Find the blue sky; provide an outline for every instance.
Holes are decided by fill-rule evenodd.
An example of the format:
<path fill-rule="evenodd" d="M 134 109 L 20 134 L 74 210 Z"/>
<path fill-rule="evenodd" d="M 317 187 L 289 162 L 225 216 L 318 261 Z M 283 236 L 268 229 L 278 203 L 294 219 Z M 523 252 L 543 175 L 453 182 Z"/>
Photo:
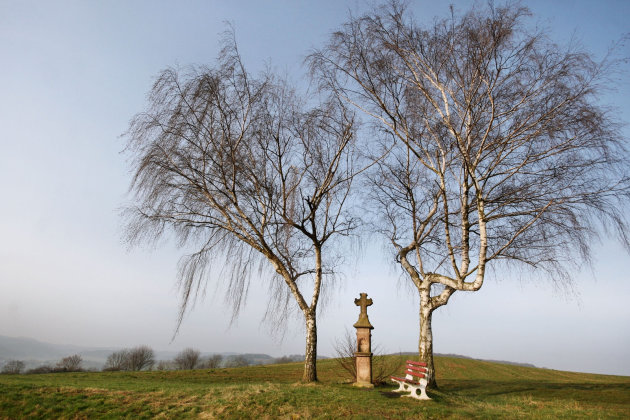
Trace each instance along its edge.
<path fill-rule="evenodd" d="M 147 343 L 155 348 L 175 350 L 190 346 L 209 352 L 236 351 L 278 355 L 304 352 L 304 337 L 299 314 L 289 326 L 281 342 L 262 321 L 266 307 L 267 286 L 253 282 L 246 308 L 232 326 L 220 284 L 210 281 L 206 295 L 185 318 L 180 334 L 171 342 L 179 302 L 175 283 L 177 262 L 182 252 L 166 241 L 155 248 L 127 249 L 122 243 L 122 221 L 118 212 L 128 201 L 129 170 L 120 137 L 132 116 L 143 109 L 154 76 L 166 66 L 214 63 L 225 21 L 232 23 L 247 68 L 255 73 L 268 64 L 299 82 L 304 72 L 301 62 L 311 49 L 319 46 L 349 13 L 367 9 L 368 3 L 356 1 L 197 1 L 175 2 L 147 1 L 0 1 L 0 188 L 0 335 L 25 336 L 56 343 L 96 346 L 133 346 Z M 526 362 L 555 369 L 630 375 L 630 304 L 630 285 L 625 267 L 630 258 L 619 245 L 606 239 L 596 245 L 593 269 L 577 266 L 571 294 L 534 275 L 495 272 L 479 293 L 454 295 L 449 305 L 434 313 L 435 352 Z M 369 309 L 376 344 L 390 352 L 417 350 L 418 330 L 418 300 L 377 246 L 350 260 L 344 277 L 323 308 L 319 320 L 319 354 L 333 355 L 332 343 L 357 320 L 358 312 L 352 301 L 365 291 L 375 302 Z M 574 34 L 598 58 L 629 29 L 630 1 L 523 1 L 535 15 L 532 21 L 551 28 L 553 38 L 564 43 Z M 603 100 L 617 107 L 625 121 L 630 121 L 630 74 L 626 71 Z M 409 3 L 417 18 L 425 22 L 448 13 L 448 2 L 417 1 Z M 473 2 L 456 1 L 456 8 L 467 9 Z M 630 44 L 620 48 L 620 54 L 630 58 Z"/>

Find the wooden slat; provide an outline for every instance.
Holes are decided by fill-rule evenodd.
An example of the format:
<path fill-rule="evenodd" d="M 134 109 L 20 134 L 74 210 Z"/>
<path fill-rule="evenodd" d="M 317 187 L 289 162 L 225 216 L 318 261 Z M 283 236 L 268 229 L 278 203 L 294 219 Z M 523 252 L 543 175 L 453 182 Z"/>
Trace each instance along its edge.
<path fill-rule="evenodd" d="M 426 367 L 428 366 L 427 363 L 422 362 L 418 362 L 410 360 L 407 360 L 406 363 L 412 365 Z"/>
<path fill-rule="evenodd" d="M 408 370 L 404 373 L 409 374 L 415 377 L 425 378 L 425 374 L 423 373 L 419 373 L 415 371 Z"/>
<path fill-rule="evenodd" d="M 419 382 L 417 382 L 404 378 L 402 378 L 391 376 L 391 378 L 402 382 L 408 383 L 414 385 L 419 385 Z"/>

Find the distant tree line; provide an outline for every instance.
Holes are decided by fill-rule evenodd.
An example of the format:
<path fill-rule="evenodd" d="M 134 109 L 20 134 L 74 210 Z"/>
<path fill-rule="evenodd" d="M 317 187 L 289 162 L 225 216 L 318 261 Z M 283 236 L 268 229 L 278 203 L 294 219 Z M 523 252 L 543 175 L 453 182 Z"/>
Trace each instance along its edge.
<path fill-rule="evenodd" d="M 225 357 L 219 354 L 215 354 L 203 359 L 199 351 L 191 348 L 187 348 L 178 353 L 172 361 L 164 360 L 157 362 L 156 370 L 183 370 L 202 369 L 231 368 L 262 364 L 278 364 L 296 362 L 301 362 L 305 359 L 303 355 L 287 355 L 277 358 L 273 358 L 263 362 L 254 355 L 233 355 Z"/>
<path fill-rule="evenodd" d="M 133 348 L 128 348 L 112 352 L 107 358 L 102 371 L 125 371 L 160 370 L 182 370 L 228 368 L 241 367 L 259 364 L 276 364 L 296 362 L 305 360 L 303 355 L 289 355 L 262 361 L 254 355 L 233 355 L 225 357 L 219 354 L 215 354 L 208 357 L 202 357 L 200 351 L 192 348 L 187 348 L 178 353 L 173 360 L 164 360 L 156 361 L 155 352 L 148 346 L 143 345 Z M 46 364 L 25 370 L 26 364 L 21 360 L 10 360 L 0 369 L 1 374 L 32 374 L 70 372 L 80 372 L 85 370 L 82 366 L 83 360 L 80 355 L 76 354 L 61 359 L 54 366 Z"/>
<path fill-rule="evenodd" d="M 84 371 L 82 364 L 83 361 L 81 355 L 75 354 L 63 358 L 53 366 L 49 365 L 43 365 L 31 369 L 25 370 L 25 363 L 20 360 L 11 360 L 6 363 L 0 372 L 3 374 L 20 374 L 24 372 L 29 374 L 44 373 L 75 372 L 79 372 Z"/>

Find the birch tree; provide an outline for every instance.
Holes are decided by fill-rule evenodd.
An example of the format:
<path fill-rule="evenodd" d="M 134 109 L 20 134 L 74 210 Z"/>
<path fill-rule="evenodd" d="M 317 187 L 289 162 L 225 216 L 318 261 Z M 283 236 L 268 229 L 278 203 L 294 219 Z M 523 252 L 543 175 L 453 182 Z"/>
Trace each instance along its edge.
<path fill-rule="evenodd" d="M 396 262 L 416 288 L 419 296 L 419 357 L 429 365 L 430 386 L 436 387 L 431 323 L 433 311 L 446 304 L 455 292 L 476 292 L 483 286 L 488 267 L 501 261 L 543 271 L 555 281 L 569 280 L 588 259 L 595 240 L 601 231 L 614 232 L 628 248 L 628 221 L 624 216 L 630 196 L 628 169 L 630 164 L 624 138 L 611 112 L 597 101 L 615 61 L 597 62 L 574 43 L 565 48 L 552 43 L 545 32 L 529 30 L 525 23 L 530 11 L 518 6 L 476 8 L 460 15 L 451 10 L 451 16 L 426 27 L 418 26 L 401 5 L 395 3 L 350 20 L 331 36 L 329 44 L 309 57 L 311 68 L 323 86 L 369 115 L 383 147 L 393 149 L 386 159 L 380 161 L 371 177 L 372 199 L 379 209 L 379 228 L 391 245 Z"/>
<path fill-rule="evenodd" d="M 227 278 L 227 290 L 236 315 L 242 305 L 250 282 L 269 280 L 271 311 L 281 312 L 293 303 L 303 315 L 306 331 L 304 382 L 316 381 L 317 335 L 316 314 L 323 286 L 334 274 L 341 254 L 334 245 L 339 238 L 349 235 L 357 223 L 346 209 L 353 177 L 354 153 L 354 117 L 336 97 L 324 98 L 310 107 L 284 82 L 268 72 L 256 77 L 246 71 L 234 42 L 231 38 L 226 43 L 214 68 L 194 68 L 183 74 L 173 69 L 162 71 L 152 88 L 147 111 L 135 116 L 128 131 L 129 151 L 133 158 L 134 177 L 131 186 L 138 204 L 129 216 L 129 238 L 134 241 L 158 238 L 166 232 L 174 232 L 180 244 L 196 246 L 197 251 L 183 258 L 180 268 L 181 305 L 180 322 L 188 304 L 206 284 L 213 263 L 223 270 L 221 277 Z"/>

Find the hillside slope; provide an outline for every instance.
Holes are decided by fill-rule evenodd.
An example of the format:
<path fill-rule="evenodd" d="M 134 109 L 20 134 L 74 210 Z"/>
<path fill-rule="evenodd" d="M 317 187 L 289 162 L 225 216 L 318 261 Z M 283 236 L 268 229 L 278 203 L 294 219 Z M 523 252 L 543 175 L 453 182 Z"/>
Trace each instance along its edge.
<path fill-rule="evenodd" d="M 513 418 L 630 418 L 630 377 L 584 374 L 499 364 L 468 359 L 438 357 L 436 361 L 440 390 L 428 392 L 433 401 L 419 401 L 402 397 L 392 392 L 395 387 L 387 385 L 368 390 L 353 387 L 333 359 L 318 362 L 320 382 L 316 384 L 300 384 L 302 364 L 269 365 L 244 368 L 163 372 L 122 372 L 31 375 L 0 375 L 0 418 L 44 417 L 49 418 L 155 418 L 374 418 Z"/>

